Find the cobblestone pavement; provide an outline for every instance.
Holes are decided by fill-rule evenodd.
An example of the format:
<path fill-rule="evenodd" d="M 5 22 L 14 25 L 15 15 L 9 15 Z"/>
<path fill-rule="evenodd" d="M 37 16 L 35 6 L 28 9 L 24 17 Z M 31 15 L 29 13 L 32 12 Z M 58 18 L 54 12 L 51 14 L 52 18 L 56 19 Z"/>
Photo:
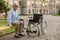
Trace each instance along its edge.
<path fill-rule="evenodd" d="M 30 34 L 30 36 L 27 35 L 23 37 L 19 38 L 14 38 L 14 33 L 9 34 L 0 38 L 0 40 L 60 40 L 60 17 L 57 16 L 57 17 L 49 15 L 44 15 L 44 18 L 47 22 L 48 27 L 46 33 L 47 34 L 42 35 L 42 33 L 39 37 L 37 36 L 35 35 L 37 34 Z"/>

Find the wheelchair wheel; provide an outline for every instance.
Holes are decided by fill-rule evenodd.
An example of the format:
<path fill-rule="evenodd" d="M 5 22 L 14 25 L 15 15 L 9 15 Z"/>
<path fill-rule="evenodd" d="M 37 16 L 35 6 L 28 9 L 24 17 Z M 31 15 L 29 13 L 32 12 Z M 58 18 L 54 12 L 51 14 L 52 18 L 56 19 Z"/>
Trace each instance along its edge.
<path fill-rule="evenodd" d="M 26 31 L 27 35 L 29 35 L 29 31 L 27 29 Z"/>
<path fill-rule="evenodd" d="M 40 27 L 41 26 L 37 25 L 37 36 L 40 36 Z"/>
<path fill-rule="evenodd" d="M 45 34 L 47 30 L 47 22 L 43 20 L 41 24 L 41 30 L 42 34 Z"/>
<path fill-rule="evenodd" d="M 29 33 L 26 34 L 29 35 Z"/>
<path fill-rule="evenodd" d="M 40 36 L 40 31 L 38 31 L 38 36 Z"/>

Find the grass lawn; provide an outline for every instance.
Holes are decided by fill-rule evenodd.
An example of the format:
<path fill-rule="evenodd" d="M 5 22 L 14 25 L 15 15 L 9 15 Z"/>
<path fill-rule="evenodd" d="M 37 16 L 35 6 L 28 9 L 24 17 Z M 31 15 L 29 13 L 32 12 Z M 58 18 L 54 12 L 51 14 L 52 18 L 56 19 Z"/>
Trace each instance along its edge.
<path fill-rule="evenodd" d="M 57 12 L 56 14 L 52 14 L 52 16 L 60 16 Z"/>
<path fill-rule="evenodd" d="M 0 20 L 0 25 L 7 25 L 7 21 L 5 20 Z"/>
<path fill-rule="evenodd" d="M 15 30 L 14 26 L 13 28 L 9 28 L 2 30 L 0 30 L 0 36 L 6 34 L 14 31 Z"/>
<path fill-rule="evenodd" d="M 13 28 L 9 28 L 1 30 L 0 31 L 0 36 L 13 31 L 15 30 L 14 26 Z M 8 25 L 7 24 L 6 20 L 0 20 L 0 25 Z M 2 26 L 0 26 L 0 27 L 1 27 Z M 9 26 L 7 26 L 7 27 L 8 27 Z"/>

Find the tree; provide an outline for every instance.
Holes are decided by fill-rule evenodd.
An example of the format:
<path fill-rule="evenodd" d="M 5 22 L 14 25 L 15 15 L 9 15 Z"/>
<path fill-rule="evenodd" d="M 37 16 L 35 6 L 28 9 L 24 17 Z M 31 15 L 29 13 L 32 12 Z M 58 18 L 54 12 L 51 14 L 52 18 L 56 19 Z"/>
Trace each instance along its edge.
<path fill-rule="evenodd" d="M 0 0 L 0 13 L 3 12 L 5 12 L 9 9 L 7 4 L 6 1 L 2 0 Z"/>
<path fill-rule="evenodd" d="M 4 0 L 0 0 L 0 13 L 6 12 L 5 13 L 5 20 L 7 16 L 7 11 L 11 8 L 8 8 L 8 3 Z"/>

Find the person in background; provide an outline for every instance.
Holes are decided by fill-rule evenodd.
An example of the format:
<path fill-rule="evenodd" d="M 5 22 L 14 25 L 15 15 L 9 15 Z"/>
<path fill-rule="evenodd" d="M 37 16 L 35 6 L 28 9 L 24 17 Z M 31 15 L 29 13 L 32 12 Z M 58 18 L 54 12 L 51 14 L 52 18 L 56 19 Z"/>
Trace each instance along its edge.
<path fill-rule="evenodd" d="M 20 22 L 18 17 L 17 6 L 15 2 L 13 5 L 13 7 L 8 13 L 7 20 L 8 24 L 10 27 L 15 26 L 15 37 L 20 38 L 21 36 L 25 36 L 22 34 L 21 35 L 23 25 L 24 24 Z"/>

